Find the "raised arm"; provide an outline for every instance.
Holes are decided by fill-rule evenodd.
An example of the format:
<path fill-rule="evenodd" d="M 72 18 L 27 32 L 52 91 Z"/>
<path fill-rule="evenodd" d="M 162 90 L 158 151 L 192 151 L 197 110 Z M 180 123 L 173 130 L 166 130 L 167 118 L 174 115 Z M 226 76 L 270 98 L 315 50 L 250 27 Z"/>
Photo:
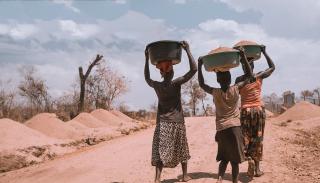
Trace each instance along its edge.
<path fill-rule="evenodd" d="M 265 57 L 267 61 L 269 68 L 264 71 L 261 72 L 256 75 L 257 79 L 258 78 L 264 79 L 268 77 L 272 74 L 275 69 L 275 66 L 272 60 L 266 52 L 266 47 L 263 45 L 261 45 L 261 50 Z"/>
<path fill-rule="evenodd" d="M 154 85 L 155 81 L 154 81 L 150 78 L 149 63 L 149 56 L 147 48 L 146 47 L 145 54 L 145 67 L 144 71 L 145 79 L 147 83 L 150 87 L 154 87 Z"/>
<path fill-rule="evenodd" d="M 203 63 L 201 59 L 201 57 L 199 57 L 198 62 L 198 76 L 199 86 L 206 92 L 210 94 L 214 93 L 213 92 L 213 90 L 214 88 L 209 86 L 206 84 L 205 84 L 203 75 L 202 71 L 202 67 Z"/>
<path fill-rule="evenodd" d="M 182 41 L 181 44 L 183 48 L 186 52 L 188 56 L 190 69 L 184 76 L 178 78 L 173 81 L 174 84 L 181 84 L 179 85 L 183 84 L 192 78 L 197 71 L 197 67 L 194 59 L 192 55 L 190 50 L 189 45 L 186 41 Z"/>
<path fill-rule="evenodd" d="M 253 71 L 252 70 L 250 66 L 246 56 L 243 48 L 241 47 L 237 50 L 239 50 L 241 58 L 240 57 L 240 61 L 243 67 L 244 74 L 244 78 L 238 81 L 236 81 L 236 85 L 240 88 L 241 88 L 253 79 L 254 79 Z"/>

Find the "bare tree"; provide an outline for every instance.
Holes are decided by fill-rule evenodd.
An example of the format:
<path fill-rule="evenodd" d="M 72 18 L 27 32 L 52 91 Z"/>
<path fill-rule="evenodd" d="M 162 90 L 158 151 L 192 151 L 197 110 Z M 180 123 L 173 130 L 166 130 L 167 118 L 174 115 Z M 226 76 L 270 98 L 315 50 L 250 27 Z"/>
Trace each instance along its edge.
<path fill-rule="evenodd" d="M 305 101 L 307 97 L 312 97 L 313 96 L 313 92 L 309 90 L 304 90 L 302 91 L 301 92 L 301 96 L 303 97 L 304 101 Z"/>
<path fill-rule="evenodd" d="M 187 101 L 184 96 L 183 98 L 182 96 L 181 100 L 183 111 L 184 116 L 186 117 L 190 117 L 191 116 L 190 112 L 191 114 L 190 109 L 189 102 L 187 102 Z M 184 92 L 186 91 L 183 91 L 183 94 L 186 94 Z M 185 90 L 184 86 L 183 89 L 184 90 Z"/>
<path fill-rule="evenodd" d="M 271 110 L 269 111 L 276 112 L 277 110 L 277 104 L 280 104 L 280 100 L 281 101 L 277 94 L 275 93 L 271 93 L 270 95 L 266 95 L 263 97 L 263 101 L 264 99 L 266 109 Z"/>
<path fill-rule="evenodd" d="M 195 76 L 186 83 L 186 84 L 183 85 L 183 94 L 185 94 L 188 98 L 189 99 L 187 103 L 187 104 L 190 108 L 192 112 L 193 117 L 194 116 L 196 115 L 197 107 L 197 106 L 201 100 L 202 104 L 202 108 L 206 111 L 205 109 L 204 102 L 206 99 L 206 93 L 201 89 L 197 80 Z"/>
<path fill-rule="evenodd" d="M 207 100 L 207 94 L 204 90 L 200 89 L 199 94 L 199 100 L 201 101 L 201 105 L 204 112 L 204 115 L 207 116 L 209 115 L 209 111 L 208 113 L 207 108 L 205 105 L 205 101 Z"/>
<path fill-rule="evenodd" d="M 76 116 L 78 108 L 79 96 L 79 92 L 78 88 L 74 87 L 73 90 L 73 91 L 65 93 L 57 99 L 55 101 L 56 114 L 61 120 L 66 121 L 73 119 Z"/>
<path fill-rule="evenodd" d="M 316 88 L 315 90 L 314 88 L 314 93 L 316 93 L 318 97 L 318 104 L 320 107 L 320 88 Z"/>
<path fill-rule="evenodd" d="M 101 108 L 109 110 L 112 109 L 115 100 L 128 91 L 128 82 L 126 78 L 117 72 L 112 69 L 104 62 L 102 62 L 97 68 L 96 72 L 92 74 L 93 75 L 89 77 L 87 84 L 88 97 L 91 102 L 95 105 L 95 108 Z"/>
<path fill-rule="evenodd" d="M 8 81 L 4 83 L 1 80 L 0 83 L 0 118 L 7 117 L 7 118 L 10 117 L 10 114 L 14 105 L 15 93 L 12 91 L 7 91 L 3 85 L 9 85 L 10 83 L 10 81 Z"/>
<path fill-rule="evenodd" d="M 81 67 L 79 67 L 79 71 L 80 85 L 80 94 L 79 98 L 78 113 L 82 112 L 84 109 L 84 103 L 86 87 L 86 81 L 90 74 L 90 73 L 94 66 L 98 65 L 101 60 L 102 60 L 103 56 L 98 54 L 94 60 L 90 63 L 88 68 L 84 75 L 83 68 Z"/>
<path fill-rule="evenodd" d="M 119 106 L 118 108 L 120 112 L 125 113 L 127 113 L 129 110 L 129 106 L 122 102 Z"/>
<path fill-rule="evenodd" d="M 32 66 L 25 66 L 20 69 L 20 71 L 23 77 L 23 79 L 20 83 L 18 87 L 19 89 L 19 93 L 21 96 L 26 98 L 30 105 L 31 111 L 31 115 L 33 115 L 33 110 L 36 110 L 37 113 L 43 111 L 49 112 L 51 107 L 50 96 L 48 93 L 48 88 L 43 79 L 35 75 L 36 71 L 36 69 Z"/>

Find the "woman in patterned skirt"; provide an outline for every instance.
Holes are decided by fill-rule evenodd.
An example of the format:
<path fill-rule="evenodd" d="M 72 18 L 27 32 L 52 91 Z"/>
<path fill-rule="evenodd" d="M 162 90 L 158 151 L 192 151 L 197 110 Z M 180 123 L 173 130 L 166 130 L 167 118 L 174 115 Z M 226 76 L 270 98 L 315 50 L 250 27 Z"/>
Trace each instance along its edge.
<path fill-rule="evenodd" d="M 158 98 L 158 105 L 156 127 L 154 133 L 152 149 L 152 166 L 156 166 L 156 171 L 155 182 L 160 183 L 161 172 L 163 167 L 174 168 L 181 162 L 183 174 L 182 181 L 187 181 L 191 179 L 187 174 L 187 162 L 190 158 L 186 134 L 186 130 L 181 102 L 181 85 L 190 80 L 197 71 L 196 63 L 190 51 L 188 43 L 182 40 L 181 44 L 188 56 L 189 60 L 190 70 L 183 76 L 173 80 L 174 73 L 171 60 L 162 62 L 157 65 L 163 78 L 163 82 L 154 81 L 150 79 L 149 62 L 147 47 L 145 53 L 146 58 L 145 67 L 145 79 L 148 85 L 154 89 Z"/>
<path fill-rule="evenodd" d="M 230 162 L 232 167 L 232 179 L 233 183 L 238 183 L 239 168 L 239 164 L 245 160 L 244 151 L 243 137 L 241 129 L 240 119 L 240 113 L 238 107 L 238 102 L 240 97 L 239 93 L 239 89 L 245 86 L 248 80 L 243 81 L 236 84 L 237 85 L 230 86 L 231 82 L 231 75 L 229 71 L 216 73 L 217 77 L 217 82 L 220 84 L 221 88 L 215 88 L 211 87 L 204 83 L 204 80 L 202 72 L 202 66 L 203 64 L 201 58 L 199 58 L 198 69 L 198 78 L 200 87 L 206 92 L 213 96 L 214 102 L 216 109 L 216 134 L 215 139 L 218 144 L 218 151 L 216 159 L 217 161 L 221 161 L 219 165 L 218 179 L 217 183 L 221 183 L 223 179 L 228 163 Z M 249 64 L 246 58 L 242 48 L 240 48 L 241 63 L 248 68 L 250 68 Z M 249 80 L 252 76 L 252 72 L 247 73 Z"/>
<path fill-rule="evenodd" d="M 254 176 L 259 177 L 263 175 L 263 173 L 260 169 L 260 161 L 262 160 L 263 150 L 263 142 L 265 122 L 266 116 L 261 96 L 262 80 L 270 76 L 275 69 L 275 66 L 273 62 L 266 52 L 265 46 L 261 44 L 261 50 L 265 57 L 267 61 L 269 68 L 265 71 L 254 74 L 254 79 L 248 84 L 240 90 L 241 100 L 241 125 L 244 137 L 245 147 L 245 154 L 248 159 L 249 166 L 248 167 L 248 176 L 252 178 Z M 242 82 L 248 77 L 244 75 L 237 78 L 236 83 Z M 253 58 L 248 58 L 251 67 L 250 69 L 252 73 L 254 68 Z"/>

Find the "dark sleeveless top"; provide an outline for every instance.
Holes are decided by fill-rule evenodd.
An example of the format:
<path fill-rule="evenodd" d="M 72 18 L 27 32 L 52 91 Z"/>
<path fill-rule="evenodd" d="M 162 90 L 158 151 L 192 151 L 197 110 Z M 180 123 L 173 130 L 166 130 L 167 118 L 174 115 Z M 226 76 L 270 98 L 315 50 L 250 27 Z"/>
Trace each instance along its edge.
<path fill-rule="evenodd" d="M 181 123 L 185 122 L 184 121 L 183 111 L 181 101 L 181 85 L 172 83 L 172 82 L 168 83 L 162 82 L 155 82 L 154 84 L 154 88 L 156 93 L 158 97 L 158 105 L 157 122 Z"/>

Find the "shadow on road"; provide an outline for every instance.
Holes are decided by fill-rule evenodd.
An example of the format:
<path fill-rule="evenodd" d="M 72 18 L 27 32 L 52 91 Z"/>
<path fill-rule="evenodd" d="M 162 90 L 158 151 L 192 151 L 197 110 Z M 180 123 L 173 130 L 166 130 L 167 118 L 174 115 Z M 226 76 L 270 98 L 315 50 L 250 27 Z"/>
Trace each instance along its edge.
<path fill-rule="evenodd" d="M 202 172 L 194 172 L 187 174 L 193 179 L 200 179 L 209 178 L 216 179 L 218 178 L 218 174 L 214 173 Z M 241 172 L 239 175 L 239 181 L 242 183 L 249 183 L 250 181 L 250 179 L 246 176 L 246 172 Z M 182 178 L 182 175 L 179 175 L 178 178 L 174 179 L 171 179 L 163 180 L 162 183 L 174 183 L 181 182 L 178 180 Z M 224 180 L 227 180 L 232 181 L 232 175 L 230 173 L 226 173 L 224 177 Z"/>

